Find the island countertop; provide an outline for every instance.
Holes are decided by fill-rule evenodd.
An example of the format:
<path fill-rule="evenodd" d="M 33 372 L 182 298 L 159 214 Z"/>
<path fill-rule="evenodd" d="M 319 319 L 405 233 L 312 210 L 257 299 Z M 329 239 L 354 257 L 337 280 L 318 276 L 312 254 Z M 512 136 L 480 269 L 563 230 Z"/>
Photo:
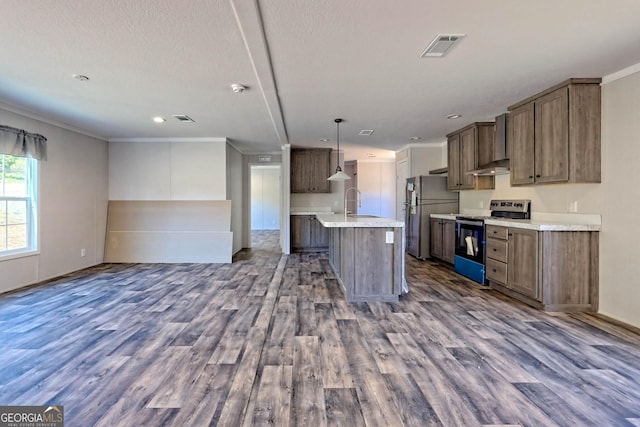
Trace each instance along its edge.
<path fill-rule="evenodd" d="M 397 227 L 404 227 L 404 222 L 393 219 L 373 216 L 371 215 L 350 215 L 346 216 L 343 214 L 316 214 L 316 217 L 323 226 L 327 228 L 372 228 Z"/>

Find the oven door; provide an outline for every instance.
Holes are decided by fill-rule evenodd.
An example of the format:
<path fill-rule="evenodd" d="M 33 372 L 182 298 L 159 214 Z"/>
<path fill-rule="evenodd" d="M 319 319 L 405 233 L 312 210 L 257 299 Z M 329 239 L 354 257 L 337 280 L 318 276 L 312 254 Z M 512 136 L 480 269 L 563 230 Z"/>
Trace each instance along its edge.
<path fill-rule="evenodd" d="M 480 220 L 456 219 L 456 244 L 455 253 L 456 255 L 479 263 L 484 264 L 484 222 Z"/>
<path fill-rule="evenodd" d="M 484 221 L 470 219 L 458 218 L 456 221 L 456 243 L 454 265 L 455 271 L 479 283 L 484 284 L 485 279 L 484 256 L 485 243 L 484 232 Z"/>

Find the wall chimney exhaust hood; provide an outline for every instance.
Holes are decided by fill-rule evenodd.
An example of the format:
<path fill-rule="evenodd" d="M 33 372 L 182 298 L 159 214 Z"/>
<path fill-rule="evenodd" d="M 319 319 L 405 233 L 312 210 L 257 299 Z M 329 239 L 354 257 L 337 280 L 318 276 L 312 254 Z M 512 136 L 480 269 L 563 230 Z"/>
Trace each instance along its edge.
<path fill-rule="evenodd" d="M 479 165 L 478 169 L 466 173 L 471 174 L 478 176 L 490 176 L 502 174 L 508 174 L 510 170 L 509 156 L 507 150 L 507 138 L 508 112 L 495 117 L 495 131 L 492 161 L 483 165 Z"/>

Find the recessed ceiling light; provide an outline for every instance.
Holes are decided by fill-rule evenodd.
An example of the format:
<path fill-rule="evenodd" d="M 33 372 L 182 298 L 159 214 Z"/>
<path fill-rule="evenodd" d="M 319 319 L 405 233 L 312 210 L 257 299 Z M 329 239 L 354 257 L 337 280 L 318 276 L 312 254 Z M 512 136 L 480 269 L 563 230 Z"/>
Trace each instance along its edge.
<path fill-rule="evenodd" d="M 321 138 L 320 141 L 323 142 L 327 142 L 330 140 L 327 138 Z"/>
<path fill-rule="evenodd" d="M 89 77 L 85 76 L 87 75 L 77 74 L 73 74 L 72 77 L 80 81 L 84 82 L 89 80 Z"/>
<path fill-rule="evenodd" d="M 369 158 L 374 158 L 377 156 L 373 153 L 368 153 L 367 156 Z"/>
<path fill-rule="evenodd" d="M 412 137 L 410 137 L 409 140 L 414 141 L 416 141 L 420 139 L 420 137 L 414 136 Z"/>
<path fill-rule="evenodd" d="M 153 117 L 153 121 L 156 123 L 162 123 L 166 121 L 166 119 L 160 116 L 155 116 L 157 117 Z"/>
<path fill-rule="evenodd" d="M 360 136 L 369 136 L 375 131 L 373 130 L 361 130 L 359 133 Z"/>
<path fill-rule="evenodd" d="M 457 119 L 461 117 L 461 115 L 459 114 L 451 114 L 446 116 L 447 119 Z"/>

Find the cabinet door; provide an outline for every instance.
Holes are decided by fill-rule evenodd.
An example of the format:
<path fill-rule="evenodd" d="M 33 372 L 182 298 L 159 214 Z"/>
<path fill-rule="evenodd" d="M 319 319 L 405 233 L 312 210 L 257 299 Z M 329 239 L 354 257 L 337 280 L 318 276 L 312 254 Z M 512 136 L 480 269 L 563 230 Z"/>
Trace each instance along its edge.
<path fill-rule="evenodd" d="M 291 151 L 291 168 L 290 191 L 293 193 L 304 193 L 308 192 L 311 185 L 311 178 L 308 169 L 310 155 L 308 150 L 303 150 L 295 149 Z"/>
<path fill-rule="evenodd" d="M 292 248 L 308 248 L 311 244 L 311 236 L 310 232 L 311 222 L 310 220 L 312 217 L 305 215 L 292 215 L 290 218 L 290 239 Z"/>
<path fill-rule="evenodd" d="M 430 238 L 431 236 L 430 247 L 431 257 L 442 259 L 443 257 L 443 229 L 442 220 L 433 217 L 430 221 Z"/>
<path fill-rule="evenodd" d="M 477 169 L 476 136 L 476 130 L 474 127 L 460 133 L 460 176 L 459 180 L 460 184 L 459 189 L 463 190 L 466 189 L 474 189 L 475 175 L 466 173 Z"/>
<path fill-rule="evenodd" d="M 326 180 L 331 174 L 331 149 L 292 149 L 291 154 L 291 193 L 331 193 L 331 182 Z"/>
<path fill-rule="evenodd" d="M 460 138 L 460 134 L 449 136 L 448 141 L 448 187 L 449 191 L 455 191 L 460 189 L 460 143 L 459 145 Z"/>
<path fill-rule="evenodd" d="M 511 111 L 510 116 L 511 123 L 510 130 L 510 175 L 511 185 L 517 185 L 530 184 L 534 183 L 535 168 L 534 170 L 535 155 L 534 104 L 531 102 Z"/>
<path fill-rule="evenodd" d="M 329 229 L 324 227 L 315 217 L 311 217 L 310 221 L 311 247 L 316 248 L 328 248 L 330 243 L 330 234 Z"/>
<path fill-rule="evenodd" d="M 569 127 L 568 88 L 561 88 L 535 101 L 535 179 L 537 183 L 558 182 L 566 182 L 569 178 Z"/>
<path fill-rule="evenodd" d="M 533 230 L 519 229 L 509 228 L 508 247 L 508 280 L 507 287 L 533 299 L 540 300 L 540 294 L 538 284 L 538 232 Z"/>
<path fill-rule="evenodd" d="M 456 225 L 454 220 L 444 220 L 442 228 L 442 259 L 452 264 L 454 263 L 456 240 L 455 231 L 456 233 Z"/>
<path fill-rule="evenodd" d="M 331 181 L 327 181 L 327 179 L 331 174 L 331 149 L 319 149 L 317 150 L 310 150 L 310 155 L 308 159 L 309 163 L 307 173 L 311 175 L 311 180 L 310 191 L 317 193 L 331 193 Z"/>

